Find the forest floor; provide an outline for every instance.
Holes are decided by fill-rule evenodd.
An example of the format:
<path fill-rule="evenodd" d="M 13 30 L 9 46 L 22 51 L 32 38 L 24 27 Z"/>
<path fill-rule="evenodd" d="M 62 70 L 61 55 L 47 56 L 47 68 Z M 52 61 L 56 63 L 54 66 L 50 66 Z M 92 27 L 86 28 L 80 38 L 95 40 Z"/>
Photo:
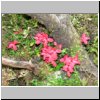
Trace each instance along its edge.
<path fill-rule="evenodd" d="M 16 69 L 8 67 L 4 67 L 6 66 L 2 65 L 2 85 L 5 86 L 80 86 L 97 85 L 97 82 L 88 81 L 91 79 L 85 79 L 81 80 L 78 73 L 77 68 L 70 78 L 67 77 L 64 72 L 62 72 L 57 69 L 52 67 L 52 66 L 45 63 L 39 58 L 38 57 L 40 53 L 40 46 L 36 46 L 35 44 L 34 35 L 39 32 L 44 32 L 50 34 L 50 33 L 44 26 L 39 23 L 37 19 L 31 19 L 29 16 L 20 14 L 5 14 L 3 15 L 2 16 L 2 56 L 4 57 L 11 58 L 15 60 L 22 61 L 28 61 L 35 56 L 38 63 L 42 63 L 41 73 L 37 76 L 36 76 L 31 72 L 27 70 L 23 69 Z M 96 14 L 71 14 L 71 21 L 76 30 L 79 33 L 80 37 L 82 33 L 85 33 L 90 36 L 91 39 L 90 40 L 88 45 L 86 46 L 84 46 L 89 55 L 90 58 L 94 64 L 98 67 L 98 15 Z M 17 46 L 18 50 L 16 51 L 12 50 L 7 48 L 9 42 L 16 40 L 20 43 Z"/>

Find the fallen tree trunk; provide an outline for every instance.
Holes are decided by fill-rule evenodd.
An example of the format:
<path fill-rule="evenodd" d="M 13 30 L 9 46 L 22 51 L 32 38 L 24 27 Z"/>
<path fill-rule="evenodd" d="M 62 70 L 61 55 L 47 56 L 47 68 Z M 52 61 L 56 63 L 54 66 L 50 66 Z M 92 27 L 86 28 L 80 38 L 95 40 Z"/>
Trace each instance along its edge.
<path fill-rule="evenodd" d="M 2 64 L 5 65 L 15 68 L 21 68 L 22 70 L 22 68 L 26 69 L 31 70 L 31 68 L 34 68 L 34 65 L 33 65 L 27 61 L 18 61 L 7 58 L 2 57 Z"/>
<path fill-rule="evenodd" d="M 3 57 L 2 58 L 2 64 L 6 66 L 5 67 L 13 68 L 22 69 L 26 69 L 30 71 L 35 75 L 39 77 L 43 76 L 42 77 L 44 76 L 42 72 L 41 74 L 41 69 L 42 71 L 46 70 L 47 72 L 44 73 L 47 73 L 48 71 L 47 65 L 45 62 L 39 62 L 37 61 L 37 57 L 34 57 L 34 60 L 33 58 L 29 61 L 18 61 L 16 60 Z"/>
<path fill-rule="evenodd" d="M 98 69 L 89 58 L 88 54 L 87 53 L 84 49 L 83 46 L 80 45 L 80 37 L 73 26 L 70 20 L 70 18 L 69 14 L 26 14 L 28 15 L 32 17 L 32 18 L 36 18 L 41 24 L 45 25 L 46 28 L 50 31 L 51 31 L 51 35 L 57 42 L 62 44 L 63 46 L 63 48 L 67 48 L 74 47 L 79 45 L 80 47 L 80 56 L 81 54 L 83 58 L 81 62 L 80 69 L 80 73 L 81 71 L 86 72 L 95 76 L 96 79 L 98 79 Z"/>

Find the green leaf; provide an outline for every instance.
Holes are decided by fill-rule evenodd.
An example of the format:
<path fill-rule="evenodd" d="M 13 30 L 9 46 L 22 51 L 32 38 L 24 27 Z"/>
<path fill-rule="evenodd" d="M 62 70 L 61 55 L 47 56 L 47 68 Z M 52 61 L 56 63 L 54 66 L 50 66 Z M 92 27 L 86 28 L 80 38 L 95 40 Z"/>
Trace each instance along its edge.
<path fill-rule="evenodd" d="M 35 40 L 33 38 L 31 42 L 30 45 L 31 46 L 33 46 L 35 44 Z"/>
<path fill-rule="evenodd" d="M 24 37 L 22 38 L 26 38 L 28 36 L 29 32 L 30 31 L 25 29 L 23 33 Z"/>
<path fill-rule="evenodd" d="M 53 69 L 57 70 L 59 70 L 65 65 L 63 63 L 61 63 L 57 64 L 57 66 Z"/>
<path fill-rule="evenodd" d="M 34 44 L 34 42 L 32 42 L 31 41 L 30 46 L 33 46 Z"/>
<path fill-rule="evenodd" d="M 66 53 L 67 52 L 67 48 L 64 48 L 62 51 L 62 53 Z"/>
<path fill-rule="evenodd" d="M 21 54 L 23 55 L 24 53 L 22 50 Z"/>

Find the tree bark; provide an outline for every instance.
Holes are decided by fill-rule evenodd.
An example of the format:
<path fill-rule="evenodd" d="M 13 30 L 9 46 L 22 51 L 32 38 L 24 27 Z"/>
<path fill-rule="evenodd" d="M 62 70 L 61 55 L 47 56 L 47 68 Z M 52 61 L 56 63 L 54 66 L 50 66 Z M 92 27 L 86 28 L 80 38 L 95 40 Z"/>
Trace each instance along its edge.
<path fill-rule="evenodd" d="M 38 19 L 38 20 L 41 24 L 45 25 L 48 30 L 51 31 L 51 35 L 58 43 L 62 43 L 63 47 L 68 47 L 68 48 L 74 44 L 75 46 L 75 42 L 77 44 L 81 43 L 80 42 L 76 40 L 80 38 L 79 37 L 78 35 L 72 26 L 72 24 L 71 24 L 69 15 L 66 16 L 67 21 L 66 19 L 66 24 L 66 25 L 61 23 L 59 19 L 61 17 L 57 17 L 56 14 L 27 14 L 30 16 L 34 18 Z M 65 23 L 64 21 L 61 22 Z"/>

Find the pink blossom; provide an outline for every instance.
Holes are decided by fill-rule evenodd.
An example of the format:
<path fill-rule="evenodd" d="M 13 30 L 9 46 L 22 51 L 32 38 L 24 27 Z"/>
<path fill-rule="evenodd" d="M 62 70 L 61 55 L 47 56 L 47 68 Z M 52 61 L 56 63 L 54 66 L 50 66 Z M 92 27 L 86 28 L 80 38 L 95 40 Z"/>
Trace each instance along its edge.
<path fill-rule="evenodd" d="M 62 71 L 63 69 L 66 73 L 67 71 L 67 76 L 70 77 L 72 72 L 74 72 L 73 67 L 66 65 L 64 67 L 63 65 Z"/>
<path fill-rule="evenodd" d="M 18 41 L 14 40 L 13 42 L 9 42 L 8 47 L 6 48 L 13 49 L 15 52 L 17 50 L 17 46 L 16 46 L 18 43 Z"/>
<path fill-rule="evenodd" d="M 78 59 L 78 54 L 76 54 L 76 55 L 73 59 L 72 57 L 72 62 L 73 64 L 77 64 L 80 65 L 80 61 Z"/>
<path fill-rule="evenodd" d="M 67 72 L 67 76 L 70 77 L 72 72 L 74 72 L 74 67 L 76 64 L 80 64 L 80 61 L 78 59 L 78 54 L 74 57 L 70 57 L 67 55 L 65 55 L 62 59 L 61 57 L 60 62 L 63 62 L 65 64 L 62 69 L 63 70 L 66 72 Z"/>
<path fill-rule="evenodd" d="M 42 32 L 38 33 L 37 33 L 34 38 L 36 40 L 36 44 L 39 44 L 41 43 L 45 46 L 43 47 L 47 46 L 48 42 L 53 42 L 53 39 L 48 37 L 48 35 L 46 33 Z"/>
<path fill-rule="evenodd" d="M 68 67 L 69 67 L 67 64 L 63 66 L 62 70 L 67 71 L 68 71 Z"/>
<path fill-rule="evenodd" d="M 64 62 L 62 63 L 69 65 L 71 63 L 72 59 L 72 58 L 67 55 L 64 56 L 64 57 L 60 59 L 60 62 Z"/>
<path fill-rule="evenodd" d="M 71 75 L 71 74 L 68 70 L 67 75 L 69 78 Z"/>
<path fill-rule="evenodd" d="M 90 40 L 90 36 L 89 38 L 84 32 L 81 37 L 81 43 L 88 44 L 88 40 Z"/>
<path fill-rule="evenodd" d="M 57 65 L 55 61 L 57 60 L 58 56 L 57 54 L 60 53 L 59 49 L 58 49 L 54 47 L 48 46 L 46 46 L 43 48 L 42 49 L 41 55 L 43 56 L 43 60 L 48 63 L 51 63 L 55 68 L 56 66 Z"/>
<path fill-rule="evenodd" d="M 58 52 L 60 53 L 62 48 L 62 44 L 57 44 L 57 42 L 54 42 L 54 46 L 59 50 Z"/>

